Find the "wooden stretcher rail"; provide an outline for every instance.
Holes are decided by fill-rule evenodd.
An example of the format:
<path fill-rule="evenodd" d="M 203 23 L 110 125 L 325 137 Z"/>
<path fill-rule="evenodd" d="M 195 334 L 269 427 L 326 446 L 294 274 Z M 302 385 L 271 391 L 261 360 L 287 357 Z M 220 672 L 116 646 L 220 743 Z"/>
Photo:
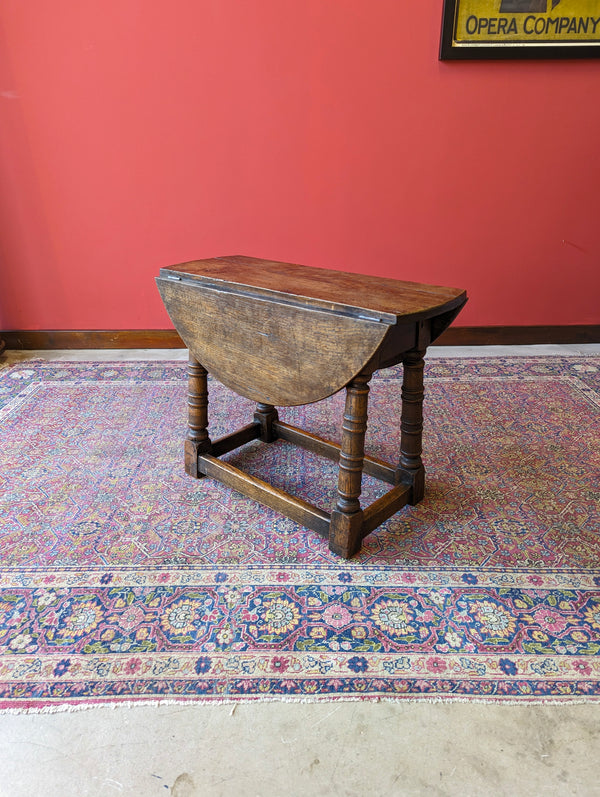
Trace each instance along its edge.
<path fill-rule="evenodd" d="M 407 504 L 409 500 L 412 486 L 403 484 L 400 484 L 389 491 L 366 508 L 363 513 L 363 523 L 361 529 L 361 533 L 363 538 L 371 532 Z"/>
<path fill-rule="evenodd" d="M 285 492 L 276 488 L 261 480 L 241 471 L 233 466 L 220 460 L 209 454 L 203 454 L 198 457 L 198 470 L 207 476 L 216 479 L 246 496 L 268 507 L 309 528 L 327 538 L 329 533 L 330 515 L 317 507 L 299 498 L 291 496 Z"/>
<path fill-rule="evenodd" d="M 339 460 L 341 446 L 336 443 L 311 434 L 299 428 L 280 421 L 274 421 L 273 426 L 279 438 L 302 447 L 315 453 L 335 461 Z M 392 484 L 397 483 L 396 469 L 384 461 L 365 455 L 363 461 L 363 472 L 382 481 Z"/>
<path fill-rule="evenodd" d="M 217 439 L 211 443 L 211 453 L 216 457 L 220 456 L 233 450 L 251 441 L 260 437 L 261 431 L 261 425 L 255 422 L 242 428 L 235 432 Z"/>
<path fill-rule="evenodd" d="M 233 466 L 216 458 L 260 437 L 261 428 L 259 423 L 254 422 L 233 433 L 218 439 L 212 443 L 211 454 L 198 455 L 198 471 L 210 477 L 215 478 L 245 495 L 277 511 L 326 537 L 328 536 L 331 515 L 315 506 L 276 488 L 264 481 L 250 475 Z M 363 538 L 407 504 L 410 498 L 412 485 L 398 484 L 364 510 L 361 534 Z M 337 461 L 340 453 L 340 446 L 285 423 L 277 421 L 273 425 L 279 438 Z M 365 458 L 364 471 L 385 482 L 394 483 L 396 471 L 388 464 L 373 458 Z"/>

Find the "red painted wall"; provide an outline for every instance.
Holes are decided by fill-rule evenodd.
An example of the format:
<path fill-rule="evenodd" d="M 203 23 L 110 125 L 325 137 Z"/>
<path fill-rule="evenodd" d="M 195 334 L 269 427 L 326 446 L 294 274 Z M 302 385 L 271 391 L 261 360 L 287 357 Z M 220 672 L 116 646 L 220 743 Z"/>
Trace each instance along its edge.
<path fill-rule="evenodd" d="M 239 253 L 468 288 L 471 300 L 459 319 L 462 325 L 577 324 L 600 323 L 600 60 L 572 61 L 440 63 L 437 57 L 442 1 L 405 3 L 394 0 L 94 0 L 3 0 L 0 12 L 0 327 L 5 329 L 164 328 L 171 326 L 152 281 L 160 266 L 198 257 Z"/>

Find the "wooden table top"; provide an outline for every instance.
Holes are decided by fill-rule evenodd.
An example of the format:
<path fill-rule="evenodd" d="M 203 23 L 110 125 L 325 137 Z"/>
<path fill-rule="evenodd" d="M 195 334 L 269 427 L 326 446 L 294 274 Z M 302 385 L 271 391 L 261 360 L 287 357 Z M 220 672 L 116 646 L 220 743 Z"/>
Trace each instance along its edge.
<path fill-rule="evenodd" d="M 227 256 L 210 259 L 192 261 L 161 269 L 161 276 L 176 279 L 190 280 L 214 288 L 247 295 L 261 296 L 275 300 L 347 314 L 391 324 L 428 318 L 453 309 L 463 304 L 466 299 L 466 292 L 460 289 L 424 284 L 266 260 L 244 256 Z"/>

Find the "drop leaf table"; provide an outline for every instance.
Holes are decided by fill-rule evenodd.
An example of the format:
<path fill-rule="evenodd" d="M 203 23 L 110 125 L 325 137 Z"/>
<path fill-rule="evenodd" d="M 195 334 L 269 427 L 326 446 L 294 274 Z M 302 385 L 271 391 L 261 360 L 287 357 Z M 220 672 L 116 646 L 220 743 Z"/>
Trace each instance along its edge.
<path fill-rule="evenodd" d="M 187 262 L 161 269 L 156 282 L 169 315 L 189 350 L 188 389 L 188 433 L 185 442 L 185 469 L 193 477 L 212 477 L 328 538 L 330 550 L 348 559 L 360 550 L 362 539 L 405 505 L 418 503 L 424 496 L 424 467 L 422 462 L 423 372 L 425 350 L 451 323 L 467 300 L 463 290 L 238 256 Z M 268 443 L 280 438 L 339 462 L 337 496 L 330 513 L 283 491 L 219 459 L 225 454 L 256 438 Z M 404 366 L 401 394 L 401 439 L 398 465 L 392 465 L 364 454 L 369 383 L 374 371 L 400 363 Z M 346 389 L 345 409 L 341 425 L 341 446 L 279 420 L 276 407 L 301 405 L 318 401 Z M 208 373 L 238 394 L 257 403 L 253 422 L 226 437 L 211 441 L 208 433 Z M 363 510 L 359 501 L 363 471 L 393 486 L 388 492 Z"/>

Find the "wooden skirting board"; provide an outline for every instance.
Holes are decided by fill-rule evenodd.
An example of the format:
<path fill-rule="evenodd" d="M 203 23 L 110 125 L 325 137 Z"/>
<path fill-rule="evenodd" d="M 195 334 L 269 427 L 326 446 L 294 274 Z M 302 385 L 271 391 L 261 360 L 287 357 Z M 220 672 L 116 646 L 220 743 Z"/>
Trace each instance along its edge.
<path fill-rule="evenodd" d="M 0 339 L 7 349 L 40 349 L 153 349 L 186 348 L 175 330 L 21 330 L 0 332 Z M 565 326 L 506 326 L 452 327 L 442 334 L 435 344 L 443 346 L 512 345 L 600 343 L 600 325 L 569 325 Z"/>

